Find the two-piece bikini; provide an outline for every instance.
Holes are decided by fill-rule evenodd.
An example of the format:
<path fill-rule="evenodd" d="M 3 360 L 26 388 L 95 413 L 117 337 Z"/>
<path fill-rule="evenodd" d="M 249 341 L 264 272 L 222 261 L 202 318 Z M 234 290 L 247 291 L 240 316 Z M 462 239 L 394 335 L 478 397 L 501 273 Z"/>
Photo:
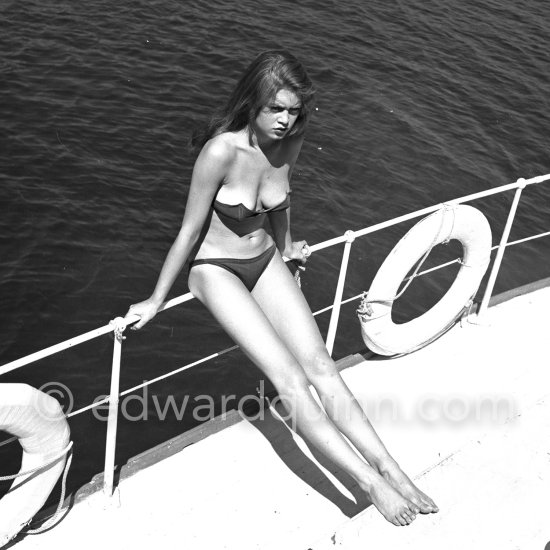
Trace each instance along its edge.
<path fill-rule="evenodd" d="M 264 225 L 267 213 L 285 210 L 290 207 L 290 197 L 288 192 L 286 198 L 277 206 L 256 211 L 248 208 L 241 203 L 237 205 L 229 205 L 215 200 L 212 207 L 223 224 L 240 237 L 244 236 L 260 228 Z M 207 258 L 190 261 L 189 269 L 196 265 L 209 264 L 221 267 L 238 277 L 250 292 L 257 282 L 276 252 L 276 247 L 275 244 L 254 258 Z"/>

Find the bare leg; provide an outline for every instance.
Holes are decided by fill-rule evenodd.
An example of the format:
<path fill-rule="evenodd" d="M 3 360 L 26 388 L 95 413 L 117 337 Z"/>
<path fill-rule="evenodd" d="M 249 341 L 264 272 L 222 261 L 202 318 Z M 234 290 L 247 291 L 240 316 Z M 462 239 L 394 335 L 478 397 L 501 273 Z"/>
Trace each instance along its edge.
<path fill-rule="evenodd" d="M 341 432 L 344 433 L 369 463 L 393 488 L 416 505 L 417 509 L 423 513 L 437 512 L 438 508 L 431 498 L 418 489 L 402 470 L 383 444 L 361 407 L 343 380 L 334 363 L 328 354 L 308 305 L 284 263 L 277 255 L 273 262 L 262 276 L 253 291 L 253 295 L 284 343 L 304 370 L 308 379 L 317 391 L 328 415 Z"/>
<path fill-rule="evenodd" d="M 272 381 L 285 405 L 289 406 L 294 421 L 300 432 L 326 456 L 352 476 L 387 520 L 396 525 L 406 525 L 412 522 L 417 508 L 387 483 L 379 473 L 357 455 L 312 396 L 305 373 L 279 336 L 253 297 L 236 277 L 218 266 L 206 264 L 196 266 L 190 271 L 189 286 L 194 295 L 209 309 L 221 325 L 240 347 Z M 277 263 L 282 261 L 277 254 Z"/>

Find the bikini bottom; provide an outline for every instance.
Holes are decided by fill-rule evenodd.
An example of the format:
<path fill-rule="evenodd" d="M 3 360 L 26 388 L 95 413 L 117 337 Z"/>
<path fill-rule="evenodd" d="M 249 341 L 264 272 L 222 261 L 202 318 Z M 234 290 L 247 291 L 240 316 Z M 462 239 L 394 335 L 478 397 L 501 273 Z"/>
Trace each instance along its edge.
<path fill-rule="evenodd" d="M 248 290 L 252 291 L 260 277 L 263 273 L 276 252 L 276 247 L 274 243 L 272 246 L 256 257 L 250 258 L 212 258 L 198 259 L 190 262 L 189 269 L 197 265 L 210 264 L 218 266 L 230 272 L 240 279 Z"/>

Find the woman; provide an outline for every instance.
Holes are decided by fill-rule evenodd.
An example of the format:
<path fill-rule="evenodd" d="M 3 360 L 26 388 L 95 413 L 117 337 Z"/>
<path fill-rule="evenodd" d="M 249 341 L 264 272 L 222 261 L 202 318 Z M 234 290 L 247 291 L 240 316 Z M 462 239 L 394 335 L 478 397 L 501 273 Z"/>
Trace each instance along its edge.
<path fill-rule="evenodd" d="M 343 381 L 326 349 L 306 300 L 282 259 L 282 255 L 305 264 L 309 252 L 305 241 L 292 242 L 289 229 L 290 177 L 301 147 L 314 96 L 313 86 L 301 64 L 286 51 L 268 51 L 258 56 L 247 69 L 229 99 L 222 116 L 213 120 L 202 136 L 194 138 L 194 144 L 201 148 L 194 167 L 187 204 L 181 228 L 166 258 L 153 294 L 149 299 L 130 307 L 127 315 L 137 315 L 141 318 L 132 329 L 140 329 L 154 317 L 186 260 L 191 258 L 188 284 L 191 292 L 206 306 L 231 337 L 272 382 L 302 435 L 353 477 L 386 519 L 396 525 L 409 525 L 418 513 L 437 512 L 433 501 L 415 486 L 389 454 L 352 394 Z M 312 396 L 307 384 L 312 384 L 319 394 L 324 412 Z M 349 438 L 365 460 L 357 455 L 342 434 Z M 270 224 L 274 240 L 264 229 L 266 219 Z"/>

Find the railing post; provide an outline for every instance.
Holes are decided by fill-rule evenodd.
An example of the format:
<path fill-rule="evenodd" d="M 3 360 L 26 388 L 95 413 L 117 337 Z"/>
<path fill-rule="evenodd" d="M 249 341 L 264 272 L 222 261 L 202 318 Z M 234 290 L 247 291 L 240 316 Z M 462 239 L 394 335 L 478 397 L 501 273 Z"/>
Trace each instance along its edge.
<path fill-rule="evenodd" d="M 507 220 L 497 251 L 495 259 L 484 294 L 477 316 L 478 321 L 482 320 L 486 313 L 500 267 L 516 212 L 518 206 L 522 191 L 526 186 L 526 180 L 520 177 L 517 181 L 518 186 L 516 190 L 512 204 L 510 208 Z"/>
<path fill-rule="evenodd" d="M 336 289 L 331 316 L 328 329 L 326 345 L 329 355 L 332 355 L 341 306 L 342 297 L 345 279 L 346 277 L 351 245 L 355 239 L 355 233 L 349 229 L 345 234 L 346 237 L 339 276 Z"/>
<path fill-rule="evenodd" d="M 118 417 L 119 389 L 122 340 L 122 336 L 115 328 L 114 335 L 115 333 L 113 352 L 108 416 L 105 458 L 103 491 L 105 496 L 109 497 L 113 496 L 114 488 L 115 455 Z M 115 327 L 117 322 L 119 318 L 115 319 Z"/>

